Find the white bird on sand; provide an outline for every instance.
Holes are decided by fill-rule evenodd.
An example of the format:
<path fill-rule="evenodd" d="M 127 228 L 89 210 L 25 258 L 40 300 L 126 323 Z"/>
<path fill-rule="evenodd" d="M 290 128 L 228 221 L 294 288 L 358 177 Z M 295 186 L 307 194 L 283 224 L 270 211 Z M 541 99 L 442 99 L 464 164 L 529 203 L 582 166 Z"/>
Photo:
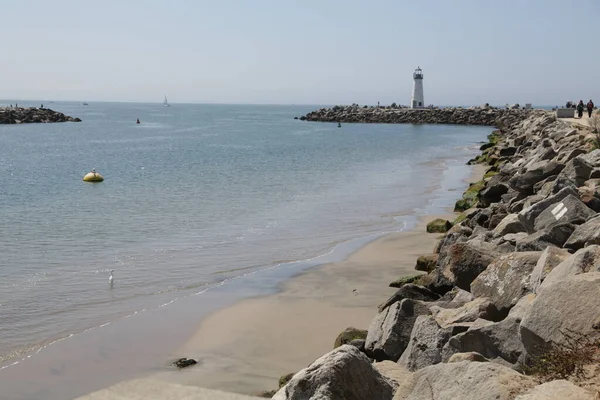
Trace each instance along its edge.
<path fill-rule="evenodd" d="M 114 270 L 111 270 L 110 273 L 109 280 L 109 284 L 112 285 L 113 283 L 113 274 Z"/>

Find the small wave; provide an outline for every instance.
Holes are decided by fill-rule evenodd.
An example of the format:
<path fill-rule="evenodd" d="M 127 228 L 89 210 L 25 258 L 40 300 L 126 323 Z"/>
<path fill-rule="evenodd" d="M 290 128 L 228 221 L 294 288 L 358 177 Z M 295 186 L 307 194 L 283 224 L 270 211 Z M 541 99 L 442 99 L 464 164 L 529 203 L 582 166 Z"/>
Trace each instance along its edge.
<path fill-rule="evenodd" d="M 174 298 L 176 299 L 173 299 L 165 303 L 158 306 L 158 308 L 162 308 L 171 304 L 178 300 L 178 298 Z"/>

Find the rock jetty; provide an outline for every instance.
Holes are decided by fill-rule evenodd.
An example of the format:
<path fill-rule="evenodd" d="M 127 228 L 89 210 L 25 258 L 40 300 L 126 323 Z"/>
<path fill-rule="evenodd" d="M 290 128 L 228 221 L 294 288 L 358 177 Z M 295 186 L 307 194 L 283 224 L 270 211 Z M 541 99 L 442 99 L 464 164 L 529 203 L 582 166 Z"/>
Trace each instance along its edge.
<path fill-rule="evenodd" d="M 296 119 L 307 121 L 323 122 L 368 123 L 400 123 L 423 124 L 448 124 L 502 126 L 521 121 L 533 113 L 539 112 L 539 110 L 525 109 L 496 108 L 487 105 L 465 108 L 458 107 L 419 109 L 411 109 L 388 106 L 384 107 L 360 106 L 355 104 L 348 106 L 337 106 L 330 108 L 323 108 L 309 113 Z"/>
<path fill-rule="evenodd" d="M 461 200 L 459 209 L 467 207 L 455 220 L 437 224 L 447 230 L 425 263 L 417 263 L 417 270 L 427 272 L 415 280 L 407 280 L 390 299 L 379 307 L 363 341 L 349 341 L 336 348 L 293 376 L 272 398 L 280 400 L 312 399 L 327 400 L 384 400 L 521 399 L 598 399 L 600 395 L 600 160 L 599 138 L 587 128 L 556 120 L 554 114 L 542 111 L 484 109 L 436 111 L 385 111 L 336 108 L 308 114 L 310 120 L 372 122 L 403 121 L 408 116 L 429 115 L 437 121 L 487 123 L 503 119 L 510 122 L 491 135 L 480 156 L 470 161 L 486 164 L 488 168 L 484 178 L 470 187 Z"/>
<path fill-rule="evenodd" d="M 32 108 L 10 107 L 0 108 L 0 124 L 12 124 L 35 123 L 73 122 L 81 122 L 80 118 L 74 118 L 48 108 Z"/>

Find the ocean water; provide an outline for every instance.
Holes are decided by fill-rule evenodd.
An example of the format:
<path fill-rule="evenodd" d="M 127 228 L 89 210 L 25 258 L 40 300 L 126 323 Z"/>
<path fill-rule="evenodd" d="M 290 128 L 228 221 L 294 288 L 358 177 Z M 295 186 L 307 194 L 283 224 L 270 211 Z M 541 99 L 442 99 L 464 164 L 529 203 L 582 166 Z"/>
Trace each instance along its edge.
<path fill-rule="evenodd" d="M 308 106 L 251 106 L 178 104 L 92 103 L 88 106 L 59 102 L 44 105 L 83 120 L 79 123 L 16 125 L 0 125 L 0 369 L 0 375 L 25 363 L 34 363 L 58 341 L 67 350 L 70 340 L 142 311 L 171 308 L 169 315 L 177 315 L 177 300 L 185 298 L 188 305 L 209 300 L 215 304 L 240 292 L 231 288 L 208 296 L 197 295 L 242 277 L 251 296 L 271 290 L 292 271 L 331 260 L 331 254 L 348 253 L 361 243 L 380 234 L 409 228 L 417 216 L 440 211 L 458 197 L 470 169 L 464 165 L 492 129 L 485 127 L 345 124 L 340 128 L 333 124 L 303 122 L 292 119 L 316 108 Z M 94 167 L 106 180 L 98 184 L 83 183 L 81 178 Z M 115 280 L 111 287 L 107 280 L 113 268 Z M 185 312 L 188 320 L 198 316 Z"/>

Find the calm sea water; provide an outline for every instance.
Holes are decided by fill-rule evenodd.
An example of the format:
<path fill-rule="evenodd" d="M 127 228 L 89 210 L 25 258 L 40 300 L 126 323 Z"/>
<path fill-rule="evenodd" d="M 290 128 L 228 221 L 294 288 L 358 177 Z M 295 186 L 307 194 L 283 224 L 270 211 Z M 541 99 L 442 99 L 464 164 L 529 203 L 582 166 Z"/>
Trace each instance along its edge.
<path fill-rule="evenodd" d="M 88 106 L 71 103 L 53 103 L 46 106 L 83 119 L 81 123 L 0 126 L 0 367 L 6 367 L 54 341 L 143 310 L 163 306 L 180 297 L 194 294 L 234 277 L 328 253 L 338 245 L 354 238 L 400 230 L 428 206 L 434 206 L 444 177 L 455 166 L 462 180 L 469 171 L 462 167 L 491 129 L 480 127 L 345 124 L 341 129 L 334 124 L 310 123 L 292 120 L 315 107 L 277 106 L 175 105 L 166 108 L 159 104 L 92 103 Z M 83 183 L 81 177 L 93 167 L 106 178 L 101 184 Z M 109 270 L 114 269 L 115 286 L 108 285 Z M 459 179 L 442 190 L 459 189 Z M 256 274 L 253 281 L 260 282 L 264 275 Z M 452 200 L 460 193 L 449 193 Z"/>

